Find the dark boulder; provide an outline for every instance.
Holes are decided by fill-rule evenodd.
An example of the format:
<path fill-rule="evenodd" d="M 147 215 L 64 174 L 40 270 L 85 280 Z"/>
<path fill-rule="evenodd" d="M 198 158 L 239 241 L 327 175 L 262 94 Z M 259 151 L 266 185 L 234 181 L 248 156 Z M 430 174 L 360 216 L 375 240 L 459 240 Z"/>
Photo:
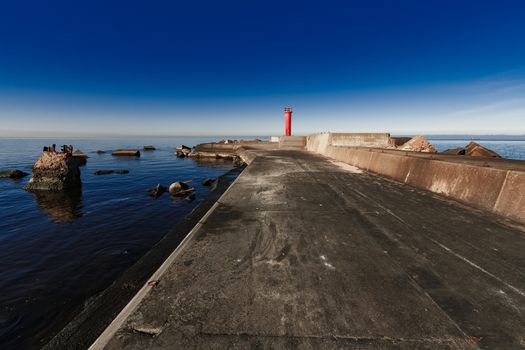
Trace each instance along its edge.
<path fill-rule="evenodd" d="M 11 169 L 13 170 L 1 171 L 0 172 L 0 178 L 19 179 L 20 179 L 30 174 L 27 173 L 16 169 Z"/>
<path fill-rule="evenodd" d="M 102 150 L 97 150 L 96 153 L 99 154 L 104 154 L 107 152 Z"/>
<path fill-rule="evenodd" d="M 143 149 L 145 151 L 153 151 L 157 149 L 153 146 L 149 145 L 148 146 L 144 146 Z"/>
<path fill-rule="evenodd" d="M 156 186 L 148 190 L 148 192 L 152 197 L 157 198 L 167 191 L 167 188 L 161 185 L 162 184 L 157 184 Z"/>
<path fill-rule="evenodd" d="M 112 170 L 99 170 L 94 172 L 95 175 L 105 175 L 112 174 L 116 171 Z"/>

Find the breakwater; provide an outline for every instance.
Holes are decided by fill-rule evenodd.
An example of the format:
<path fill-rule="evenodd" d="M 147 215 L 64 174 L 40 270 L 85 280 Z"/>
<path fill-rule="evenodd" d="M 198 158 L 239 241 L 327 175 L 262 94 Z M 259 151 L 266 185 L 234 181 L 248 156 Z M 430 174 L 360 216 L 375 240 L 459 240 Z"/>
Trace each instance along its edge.
<path fill-rule="evenodd" d="M 164 264 L 94 343 L 90 349 L 156 348 L 265 348 L 286 349 L 291 347 L 323 349 L 359 347 L 375 348 L 429 348 L 433 349 L 518 348 L 524 335 L 522 310 L 525 306 L 522 258 L 524 227 L 515 222 L 511 225 L 496 214 L 486 210 L 477 210 L 405 183 L 388 179 L 316 153 L 292 149 L 280 149 L 278 145 L 232 145 L 230 151 L 250 158 L 249 165 Z M 201 151 L 212 148 L 203 145 Z"/>
<path fill-rule="evenodd" d="M 325 133 L 307 136 L 307 149 L 309 150 L 384 176 L 458 200 L 520 221 L 525 221 L 525 162 L 516 160 L 495 159 L 480 157 L 461 157 L 437 154 L 429 154 L 383 149 L 376 145 L 372 147 L 348 146 L 342 140 L 345 135 Z M 347 134 L 346 138 L 353 139 L 353 134 Z"/>

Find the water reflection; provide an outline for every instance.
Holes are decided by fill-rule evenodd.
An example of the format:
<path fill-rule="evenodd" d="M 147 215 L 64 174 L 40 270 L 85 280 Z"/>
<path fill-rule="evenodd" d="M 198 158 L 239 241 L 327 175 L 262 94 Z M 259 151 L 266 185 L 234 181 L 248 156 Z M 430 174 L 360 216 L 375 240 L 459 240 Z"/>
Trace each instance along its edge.
<path fill-rule="evenodd" d="M 37 206 L 43 211 L 49 215 L 52 220 L 56 223 L 71 221 L 78 217 L 82 216 L 82 206 L 81 201 L 82 193 L 80 188 L 75 190 L 59 191 L 58 192 L 48 191 L 34 191 L 33 193 L 36 199 Z"/>

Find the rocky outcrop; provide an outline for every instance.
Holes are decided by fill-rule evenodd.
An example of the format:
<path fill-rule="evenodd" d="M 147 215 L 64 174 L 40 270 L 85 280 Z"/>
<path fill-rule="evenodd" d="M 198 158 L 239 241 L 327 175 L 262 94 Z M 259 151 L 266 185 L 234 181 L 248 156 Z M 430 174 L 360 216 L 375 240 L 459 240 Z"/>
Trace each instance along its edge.
<path fill-rule="evenodd" d="M 11 169 L 13 170 L 0 171 L 0 178 L 19 179 L 20 179 L 30 174 L 26 173 L 17 169 Z"/>
<path fill-rule="evenodd" d="M 78 162 L 71 153 L 44 151 L 36 162 L 33 167 L 33 175 L 25 187 L 26 190 L 34 191 L 35 190 L 58 191 L 69 189 L 81 188 L 81 182 L 79 166 Z"/>
<path fill-rule="evenodd" d="M 435 148 L 422 136 L 421 135 L 417 135 L 408 141 L 398 148 L 398 149 L 406 151 L 420 152 L 431 153 L 435 153 L 437 152 Z"/>

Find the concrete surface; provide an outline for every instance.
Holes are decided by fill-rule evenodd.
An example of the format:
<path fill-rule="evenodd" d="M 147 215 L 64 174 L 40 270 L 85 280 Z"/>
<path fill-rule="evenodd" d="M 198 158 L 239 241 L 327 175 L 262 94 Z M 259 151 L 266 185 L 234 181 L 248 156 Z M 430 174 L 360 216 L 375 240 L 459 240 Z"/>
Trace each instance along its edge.
<path fill-rule="evenodd" d="M 512 349 L 525 347 L 525 242 L 524 227 L 489 212 L 470 208 L 427 191 L 389 180 L 315 154 L 298 151 L 258 151 L 257 156 L 177 250 L 175 258 L 148 285 L 148 292 L 119 316 L 123 324 L 114 323 L 91 349 L 458 349 Z"/>
<path fill-rule="evenodd" d="M 374 147 L 387 147 L 392 143 L 389 133 L 330 133 L 331 144 L 335 146 L 351 146 Z"/>
<path fill-rule="evenodd" d="M 358 147 L 347 147 L 335 146 L 331 144 L 331 133 L 327 133 L 308 136 L 307 149 L 363 169 L 406 183 L 462 201 L 468 204 L 493 211 L 497 213 L 525 223 L 525 161 L 450 155 L 438 155 L 425 153 Z"/>

